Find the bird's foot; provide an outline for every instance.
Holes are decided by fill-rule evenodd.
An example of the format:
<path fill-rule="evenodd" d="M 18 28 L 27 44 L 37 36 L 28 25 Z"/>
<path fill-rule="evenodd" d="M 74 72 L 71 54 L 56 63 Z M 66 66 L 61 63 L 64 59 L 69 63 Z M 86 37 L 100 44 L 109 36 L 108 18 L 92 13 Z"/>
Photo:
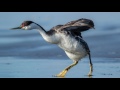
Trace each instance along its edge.
<path fill-rule="evenodd" d="M 58 74 L 54 76 L 59 77 L 65 77 L 66 74 L 68 70 L 64 69 L 66 70 L 64 70 Z"/>
<path fill-rule="evenodd" d="M 88 77 L 92 78 L 91 77 L 93 76 L 91 72 L 88 74 Z"/>
<path fill-rule="evenodd" d="M 92 73 L 89 73 L 88 76 L 93 76 Z"/>

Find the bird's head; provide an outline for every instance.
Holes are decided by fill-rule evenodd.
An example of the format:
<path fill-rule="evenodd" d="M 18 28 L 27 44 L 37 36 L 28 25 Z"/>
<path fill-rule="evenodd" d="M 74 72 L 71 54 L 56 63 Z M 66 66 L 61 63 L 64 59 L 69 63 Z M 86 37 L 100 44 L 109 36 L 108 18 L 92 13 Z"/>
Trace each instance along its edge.
<path fill-rule="evenodd" d="M 19 27 L 11 28 L 13 30 L 19 29 L 28 30 L 36 29 L 36 28 L 38 25 L 32 21 L 24 21 Z"/>

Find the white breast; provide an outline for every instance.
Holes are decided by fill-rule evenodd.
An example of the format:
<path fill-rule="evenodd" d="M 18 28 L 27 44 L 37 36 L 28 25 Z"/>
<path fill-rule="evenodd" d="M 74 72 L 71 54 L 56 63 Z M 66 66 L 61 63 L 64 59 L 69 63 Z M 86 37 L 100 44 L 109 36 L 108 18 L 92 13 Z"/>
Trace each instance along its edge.
<path fill-rule="evenodd" d="M 67 35 L 67 36 L 63 34 L 61 37 L 61 41 L 58 45 L 59 47 L 63 49 L 69 58 L 73 60 L 78 60 L 86 56 L 87 54 L 86 50 L 83 48 L 82 44 L 79 44 L 81 43 L 77 41 L 74 37 Z"/>
<path fill-rule="evenodd" d="M 79 44 L 81 43 L 79 42 L 73 37 L 69 35 L 65 36 L 64 33 L 61 37 L 61 40 L 58 44 L 59 47 L 66 51 L 78 54 L 82 52 L 85 52 L 85 50 L 82 45 L 83 44 Z"/>

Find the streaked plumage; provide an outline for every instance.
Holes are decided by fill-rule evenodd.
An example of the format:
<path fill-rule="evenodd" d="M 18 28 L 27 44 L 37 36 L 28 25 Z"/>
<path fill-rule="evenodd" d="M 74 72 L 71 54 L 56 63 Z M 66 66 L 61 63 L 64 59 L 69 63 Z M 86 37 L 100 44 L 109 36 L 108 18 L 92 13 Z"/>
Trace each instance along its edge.
<path fill-rule="evenodd" d="M 58 25 L 52 28 L 52 29 L 49 31 L 54 30 L 58 32 L 67 31 L 71 32 L 71 34 L 76 35 L 82 37 L 81 34 L 81 32 L 88 30 L 91 28 L 94 28 L 94 24 L 92 20 L 88 19 L 82 19 L 84 18 L 76 20 L 66 23 L 65 25 Z"/>
<path fill-rule="evenodd" d="M 28 30 L 37 29 L 40 33 L 44 39 L 46 41 L 53 44 L 57 44 L 60 48 L 64 50 L 67 56 L 72 60 L 73 60 L 74 63 L 66 68 L 60 73 L 57 75 L 55 76 L 64 77 L 69 69 L 77 64 L 79 60 L 80 60 L 84 57 L 88 55 L 89 55 L 90 63 L 90 71 L 88 75 L 91 76 L 92 74 L 92 64 L 91 59 L 90 52 L 89 48 L 87 44 L 83 39 L 81 35 L 81 32 L 94 28 L 94 24 L 92 20 L 88 19 L 82 19 L 84 18 L 76 20 L 75 20 L 67 23 L 63 25 L 58 25 L 52 28 L 48 31 L 45 31 L 43 27 L 42 27 L 38 24 L 32 21 L 24 21 L 19 27 L 15 28 L 12 29 L 21 29 Z"/>

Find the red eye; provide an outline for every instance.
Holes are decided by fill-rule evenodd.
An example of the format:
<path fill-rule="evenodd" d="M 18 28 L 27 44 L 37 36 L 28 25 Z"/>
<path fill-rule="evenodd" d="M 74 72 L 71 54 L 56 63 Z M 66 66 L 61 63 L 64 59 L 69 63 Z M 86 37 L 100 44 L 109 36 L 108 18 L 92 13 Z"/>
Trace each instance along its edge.
<path fill-rule="evenodd" d="M 23 22 L 22 27 L 24 27 L 24 23 Z"/>

